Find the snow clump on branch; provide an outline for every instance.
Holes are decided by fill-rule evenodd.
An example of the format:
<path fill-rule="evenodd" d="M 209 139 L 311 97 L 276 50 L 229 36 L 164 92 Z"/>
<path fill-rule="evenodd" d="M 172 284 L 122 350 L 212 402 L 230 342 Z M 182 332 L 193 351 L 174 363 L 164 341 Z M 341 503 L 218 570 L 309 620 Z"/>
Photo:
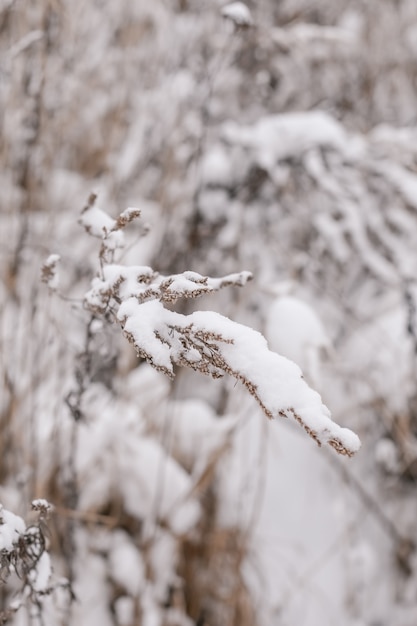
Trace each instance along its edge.
<path fill-rule="evenodd" d="M 266 340 L 260 333 L 216 313 L 208 311 L 199 311 L 186 315 L 169 310 L 163 305 L 181 298 L 193 298 L 216 291 L 227 286 L 242 286 L 253 277 L 249 271 L 212 279 L 190 271 L 170 276 L 162 276 L 147 266 L 125 266 L 109 263 L 102 266 L 101 275 L 93 279 L 90 290 L 86 293 L 84 301 L 86 308 L 94 314 L 111 314 L 121 327 L 125 336 L 135 348 L 138 354 L 156 369 L 174 378 L 174 365 L 184 366 L 216 378 L 228 374 L 243 383 L 269 418 L 280 416 L 294 418 L 319 445 L 328 444 L 341 454 L 351 456 L 360 449 L 360 441 L 356 434 L 332 421 L 327 407 L 322 403 L 320 395 L 307 385 L 298 366 L 289 360 L 269 350 Z M 81 222 L 87 231 L 94 236 L 101 234 L 106 250 L 106 239 L 132 220 L 113 220 L 103 212 L 90 206 L 87 221 L 84 213 Z"/>
<path fill-rule="evenodd" d="M 249 27 L 253 24 L 253 20 L 249 9 L 244 3 L 236 1 L 228 4 L 223 7 L 221 12 L 223 17 L 230 20 L 234 23 L 236 27 L 245 28 Z"/>

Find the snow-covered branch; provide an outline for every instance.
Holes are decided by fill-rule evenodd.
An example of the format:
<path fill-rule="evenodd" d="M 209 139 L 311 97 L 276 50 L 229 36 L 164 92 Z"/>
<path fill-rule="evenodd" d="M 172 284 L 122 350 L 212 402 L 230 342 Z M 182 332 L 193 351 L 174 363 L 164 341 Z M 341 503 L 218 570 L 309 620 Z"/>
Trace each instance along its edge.
<path fill-rule="evenodd" d="M 185 366 L 215 378 L 228 374 L 243 383 L 270 419 L 278 416 L 294 418 L 319 445 L 326 443 L 343 455 L 352 456 L 360 447 L 359 439 L 352 431 L 340 427 L 331 420 L 330 413 L 318 394 L 307 385 L 298 366 L 287 359 L 269 350 L 266 341 L 261 334 L 214 312 L 200 311 L 185 315 L 167 309 L 163 304 L 175 302 L 179 298 L 193 298 L 232 285 L 242 286 L 253 276 L 247 271 L 218 278 L 211 278 L 189 271 L 170 276 L 161 276 L 146 265 L 128 267 L 109 263 L 102 268 L 102 277 L 93 279 L 91 288 L 85 296 L 85 306 L 96 315 L 111 311 L 121 326 L 126 337 L 135 348 L 139 356 L 145 359 L 156 369 L 174 378 L 174 365 Z M 87 231 L 96 236 L 101 232 L 104 242 L 114 231 L 116 222 L 100 210 L 99 214 L 90 214 L 91 219 Z"/>

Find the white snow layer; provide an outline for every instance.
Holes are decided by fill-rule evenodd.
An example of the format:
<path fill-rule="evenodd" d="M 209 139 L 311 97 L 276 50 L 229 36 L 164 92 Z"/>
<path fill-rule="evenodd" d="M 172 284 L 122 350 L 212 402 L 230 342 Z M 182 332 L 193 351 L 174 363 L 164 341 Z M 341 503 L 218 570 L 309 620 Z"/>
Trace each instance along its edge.
<path fill-rule="evenodd" d="M 32 500 L 31 505 L 33 510 L 40 511 L 44 512 L 51 511 L 53 507 L 52 506 L 48 501 L 48 500 L 41 498 L 37 498 L 39 499 Z"/>
<path fill-rule="evenodd" d="M 311 112 L 299 112 L 265 116 L 253 125 L 249 126 L 240 126 L 234 121 L 226 122 L 223 126 L 223 135 L 226 141 L 252 149 L 255 155 L 255 159 L 259 166 L 269 170 L 279 161 L 300 155 L 307 150 L 317 147 L 328 147 L 343 152 L 347 144 L 347 136 L 341 124 L 328 114 L 321 111 L 313 111 Z"/>
<path fill-rule="evenodd" d="M 32 586 L 35 591 L 40 592 L 45 592 L 48 588 L 50 578 L 51 574 L 51 562 L 49 554 L 45 550 L 40 557 L 34 569 L 29 572 L 29 576 L 32 582 Z"/>
<path fill-rule="evenodd" d="M 59 288 L 59 278 L 58 265 L 61 257 L 57 254 L 50 254 L 42 266 L 42 279 L 48 286 L 50 290 L 55 291 Z"/>
<path fill-rule="evenodd" d="M 320 367 L 321 351 L 330 348 L 330 341 L 320 320 L 313 309 L 307 304 L 295 296 L 277 297 L 270 307 L 266 322 L 266 337 L 271 349 L 295 362 L 315 385 L 320 385 Z"/>
<path fill-rule="evenodd" d="M 116 491 L 121 494 L 125 509 L 131 515 L 140 520 L 148 520 L 152 524 L 158 519 L 163 519 L 175 534 L 181 535 L 189 531 L 199 519 L 200 509 L 198 502 L 189 496 L 192 488 L 192 480 L 188 473 L 166 453 L 162 446 L 154 439 L 145 435 L 141 418 L 140 407 L 120 405 L 113 401 L 100 384 L 90 387 L 85 399 L 86 413 L 89 421 L 88 428 L 80 429 L 77 456 L 77 470 L 83 486 L 79 504 L 80 508 L 97 509 L 105 505 L 112 493 Z M 118 420 L 114 419 L 114 413 L 119 415 Z"/>
<path fill-rule="evenodd" d="M 112 535 L 112 544 L 109 556 L 109 562 L 112 579 L 122 588 L 133 597 L 137 597 L 144 588 L 145 584 L 145 566 L 139 550 L 133 543 L 128 534 L 120 530 L 116 530 Z"/>
<path fill-rule="evenodd" d="M 123 300 L 133 297 L 138 298 L 141 302 L 154 298 L 172 302 L 181 297 L 197 297 L 206 293 L 211 293 L 227 286 L 234 285 L 242 286 L 252 279 L 252 274 L 247 271 L 232 274 L 219 278 L 206 277 L 191 271 L 186 271 L 180 274 L 168 276 L 161 275 L 153 271 L 151 267 L 145 266 L 126 266 L 114 264 L 108 264 L 103 269 L 103 279 L 96 277 L 91 284 L 91 289 L 85 294 L 85 302 L 90 309 L 104 311 L 109 304 L 109 293 L 115 294 Z"/>
<path fill-rule="evenodd" d="M 11 512 L 5 509 L 0 504 L 0 551 L 11 552 L 15 549 L 15 546 L 18 541 L 20 536 L 25 532 L 26 527 L 23 519 Z"/>
<path fill-rule="evenodd" d="M 311 389 L 303 379 L 299 367 L 287 359 L 269 350 L 265 339 L 260 333 L 237 323 L 217 313 L 205 311 L 199 311 L 187 316 L 166 310 L 160 302 L 155 300 L 141 304 L 134 298 L 128 298 L 119 308 L 118 317 L 127 333 L 141 354 L 154 366 L 168 373 L 173 374 L 173 363 L 182 361 L 184 354 L 184 346 L 181 340 L 181 332 L 191 332 L 197 341 L 209 333 L 223 363 L 222 369 L 247 385 L 269 417 L 285 416 L 293 417 L 320 443 L 340 444 L 347 454 L 354 454 L 360 447 L 360 440 L 352 431 L 340 427 L 331 420 L 329 410 L 323 405 L 319 394 Z M 189 349 L 186 355 L 189 362 L 195 361 L 196 366 L 203 358 L 197 349 Z"/>
<path fill-rule="evenodd" d="M 238 26 L 250 26 L 253 22 L 251 14 L 249 8 L 242 2 L 237 1 L 228 4 L 222 8 L 222 13 L 223 17 L 227 18 L 234 22 Z"/>
<path fill-rule="evenodd" d="M 112 232 L 116 227 L 116 221 L 105 212 L 96 206 L 92 205 L 85 209 L 81 216 L 79 221 L 88 233 L 97 238 L 103 238 Z"/>
<path fill-rule="evenodd" d="M 225 150 L 221 146 L 216 146 L 207 152 L 202 161 L 202 179 L 206 185 L 210 185 L 227 186 L 231 184 L 232 178 L 232 169 L 230 160 Z"/>

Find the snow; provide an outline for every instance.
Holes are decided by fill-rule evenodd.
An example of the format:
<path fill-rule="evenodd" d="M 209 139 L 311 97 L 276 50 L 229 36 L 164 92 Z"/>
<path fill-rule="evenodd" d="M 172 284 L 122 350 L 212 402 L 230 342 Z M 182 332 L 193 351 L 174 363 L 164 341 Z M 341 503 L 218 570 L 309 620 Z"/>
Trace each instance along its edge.
<path fill-rule="evenodd" d="M 202 179 L 204 184 L 228 187 L 233 181 L 231 165 L 229 158 L 223 148 L 219 146 L 215 146 L 205 155 L 202 164 Z"/>
<path fill-rule="evenodd" d="M 137 442 L 126 442 L 117 463 L 118 473 L 123 479 L 121 486 L 121 491 L 126 509 L 130 514 L 140 519 L 148 519 L 151 523 L 155 523 L 154 516 L 158 519 L 163 519 L 175 534 L 182 535 L 189 531 L 197 522 L 200 516 L 200 507 L 194 499 L 188 497 L 191 490 L 191 483 L 189 475 L 177 464 L 165 454 L 163 450 L 153 439 L 143 437 Z M 133 461 L 135 470 L 131 472 Z"/>
<path fill-rule="evenodd" d="M 319 394 L 310 389 L 303 379 L 299 367 L 287 359 L 268 350 L 266 341 L 261 334 L 214 312 L 198 312 L 185 316 L 165 309 L 161 303 L 155 300 L 141 305 L 133 297 L 120 304 L 118 316 L 125 332 L 131 339 L 140 355 L 147 359 L 150 364 L 172 376 L 174 362 L 181 363 L 186 353 L 181 337 L 182 332 L 189 330 L 199 343 L 206 336 L 208 342 L 212 341 L 221 358 L 221 365 L 210 369 L 210 351 L 207 356 L 208 370 L 218 374 L 222 369 L 247 385 L 268 416 L 273 417 L 284 415 L 296 419 L 319 442 L 338 446 L 348 454 L 354 454 L 361 447 L 358 437 L 347 429 L 341 428 L 331 420 L 329 411 L 322 403 Z M 190 346 L 188 358 L 190 364 L 204 367 L 204 358 L 197 349 Z"/>
<path fill-rule="evenodd" d="M 247 581 L 254 590 L 260 605 L 258 614 L 263 623 L 304 624 L 312 625 L 340 623 L 344 626 L 351 622 L 340 621 L 339 609 L 347 586 L 344 576 L 346 540 L 344 534 L 349 527 L 350 515 L 341 511 L 337 504 L 344 503 L 347 495 L 345 488 L 337 482 L 323 452 L 310 445 L 288 421 L 279 428 L 277 423 L 265 432 L 258 420 L 251 418 L 235 439 L 229 463 L 222 468 L 220 524 L 233 528 L 235 524 L 250 529 L 250 557 L 247 572 Z M 293 480 L 297 482 L 298 488 L 296 494 L 292 488 Z M 351 515 L 355 509 L 350 502 Z"/>
<path fill-rule="evenodd" d="M 354 368 L 355 375 L 351 382 L 351 390 L 358 402 L 365 404 L 376 394 L 380 396 L 385 393 L 389 399 L 389 405 L 394 413 L 401 413 L 406 411 L 405 399 L 413 388 L 413 376 L 408 373 L 412 347 L 406 340 L 406 321 L 404 312 L 398 305 L 387 311 L 381 311 L 379 315 L 367 323 L 362 324 L 360 331 L 353 332 L 348 343 L 343 347 L 340 356 L 344 363 Z"/>
<path fill-rule="evenodd" d="M 134 298 L 130 298 L 121 304 L 118 313 L 118 318 L 123 324 L 124 332 L 131 336 L 140 354 L 147 355 L 150 362 L 153 366 L 168 373 L 173 373 L 170 348 L 168 344 L 162 342 L 156 337 L 156 333 L 164 331 L 164 310 L 157 301 L 153 301 L 142 304 L 139 309 L 138 301 Z"/>
<path fill-rule="evenodd" d="M 142 622 L 143 626 L 162 626 L 163 622 L 163 618 L 161 609 L 152 597 L 150 592 L 148 591 L 142 600 L 142 604 L 144 612 L 144 616 Z"/>
<path fill-rule="evenodd" d="M 388 474 L 398 474 L 401 470 L 398 450 L 393 440 L 386 438 L 381 438 L 377 443 L 375 447 L 375 460 Z"/>
<path fill-rule="evenodd" d="M 240 2 L 233 2 L 226 5 L 222 8 L 222 13 L 223 17 L 227 18 L 234 22 L 238 26 L 250 26 L 253 22 L 251 14 L 249 8 L 244 3 Z"/>
<path fill-rule="evenodd" d="M 6 552 L 12 552 L 15 548 L 20 536 L 24 534 L 26 527 L 22 518 L 5 509 L 0 504 L 0 550 L 4 550 Z"/>
<path fill-rule="evenodd" d="M 377 147 L 384 150 L 385 157 L 389 155 L 397 157 L 405 156 L 410 151 L 414 152 L 416 150 L 417 132 L 414 127 L 395 128 L 386 124 L 379 124 L 370 131 L 369 136 L 373 150 Z"/>
<path fill-rule="evenodd" d="M 383 176 L 386 176 L 398 189 L 408 204 L 415 210 L 417 210 L 417 176 L 407 169 L 391 162 L 387 163 L 382 162 L 377 167 Z"/>
<path fill-rule="evenodd" d="M 78 625 L 147 622 L 183 624 L 195 581 L 183 580 L 185 545 L 206 556 L 203 583 L 229 575 L 212 567 L 222 550 L 200 529 L 213 522 L 214 537 L 224 538 L 218 520 L 208 516 L 206 492 L 215 510 L 234 522 L 227 531 L 249 542 L 246 556 L 238 565 L 239 589 L 249 589 L 258 625 L 347 626 L 382 623 L 416 626 L 416 554 L 410 558 L 411 574 L 403 577 L 396 564 L 397 540 L 384 530 L 375 510 L 355 495 L 357 484 L 369 493 L 398 530 L 414 540 L 417 506 L 412 481 L 416 469 L 406 463 L 416 455 L 415 365 L 408 283 L 416 277 L 416 87 L 409 75 L 415 61 L 416 8 L 413 0 L 396 3 L 329 3 L 301 0 L 251 2 L 257 28 L 239 29 L 251 20 L 242 4 L 175 2 L 77 2 L 64 16 L 25 9 L 25 3 L 2 0 L 0 11 L 7 24 L 0 47 L 5 62 L 0 91 L 5 162 L 0 170 L 0 248 L 2 252 L 0 374 L 4 384 L 0 411 L 8 425 L 0 498 L 9 511 L 25 511 L 38 493 L 62 505 L 51 552 L 55 569 L 71 567 L 77 601 L 69 605 L 68 591 L 40 594 L 41 617 L 28 594 L 18 597 L 26 607 L 10 620 L 17 626 L 41 620 L 48 626 L 64 621 Z M 174 310 L 173 299 L 207 294 L 201 303 L 259 329 L 271 312 L 272 297 L 255 287 L 216 294 L 217 285 L 204 276 L 231 273 L 248 266 L 258 282 L 297 281 L 296 300 L 318 311 L 289 311 L 268 335 L 269 347 L 298 362 L 308 382 L 314 379 L 335 421 L 356 430 L 363 440 L 363 453 L 348 462 L 315 447 L 292 419 L 266 421 L 247 390 L 228 378 L 216 382 L 172 365 L 178 355 L 221 375 L 209 361 L 217 356 L 252 376 L 259 342 L 209 317 L 179 318 L 145 305 L 141 311 L 151 333 L 152 310 L 161 336 L 152 338 L 167 345 L 175 382 L 137 361 L 134 348 L 122 337 L 116 318 L 120 303 L 158 301 Z M 314 425 L 326 410 L 300 387 L 300 372 L 269 374 L 279 361 L 262 360 L 257 390 L 271 401 L 300 401 Z M 134 218 L 138 205 L 154 231 L 136 247 L 120 247 L 143 228 L 121 231 L 119 222 Z M 102 187 L 96 208 L 113 216 L 85 212 L 85 225 L 98 238 L 94 242 L 74 223 L 91 187 Z M 51 249 L 61 254 L 61 286 L 56 275 L 45 283 L 58 297 L 39 286 L 39 268 Z M 74 426 L 63 399 L 79 385 L 86 390 L 80 401 L 84 419 Z M 304 325 L 315 338 L 323 329 L 332 339 L 333 354 L 323 367 L 320 342 L 311 347 Z M 69 563 L 62 561 L 66 515 L 77 546 Z M 79 500 L 75 512 L 64 488 L 74 462 Z M 5 610 L 24 581 L 14 576 L 2 586 Z M 0 523 L 1 544 L 16 548 L 14 524 Z M 80 302 L 93 268 L 98 272 L 84 311 Z M 234 345 L 203 334 L 209 328 L 235 339 Z M 195 310 L 198 302 L 182 302 L 176 311 Z M 151 265 L 159 270 L 140 279 L 139 269 Z M 233 352 L 247 343 L 239 359 Z M 75 432 L 77 453 L 69 445 Z M 117 217 L 118 207 L 131 207 Z M 229 23 L 222 23 L 222 6 Z"/>
<path fill-rule="evenodd" d="M 277 297 L 271 305 L 267 315 L 265 332 L 270 349 L 295 362 L 302 370 L 315 387 L 320 387 L 320 363 L 322 351 L 330 349 L 331 344 L 321 321 L 315 312 L 308 304 L 293 296 Z"/>
<path fill-rule="evenodd" d="M 133 597 L 138 597 L 145 587 L 145 581 L 146 577 L 145 566 L 139 550 L 132 542 L 128 534 L 123 531 L 117 530 L 113 533 L 111 549 L 109 555 L 109 564 L 111 576 L 115 582 Z"/>
<path fill-rule="evenodd" d="M 50 255 L 49 255 L 46 261 L 46 264 L 49 265 L 55 265 L 60 259 L 60 255 L 56 254 L 52 254 Z"/>
<path fill-rule="evenodd" d="M 133 402 L 136 406 L 140 401 L 140 406 L 146 416 L 151 415 L 157 419 L 161 418 L 160 411 L 169 395 L 170 389 L 170 383 L 167 378 L 145 363 L 140 366 L 132 370 L 125 379 L 123 388 L 125 396 L 129 402 Z"/>
<path fill-rule="evenodd" d="M 124 233 L 119 230 L 116 230 L 104 235 L 104 242 L 106 250 L 112 252 L 118 249 L 124 248 L 125 244 Z"/>
<path fill-rule="evenodd" d="M 160 443 L 152 437 L 146 435 L 140 410 L 133 404 L 128 407 L 124 404 L 118 406 L 106 393 L 100 385 L 93 385 L 86 396 L 84 409 L 89 425 L 80 431 L 77 455 L 77 472 L 84 487 L 78 504 L 81 510 L 99 509 L 105 506 L 115 489 L 119 492 L 125 510 L 136 519 L 146 522 L 151 530 L 161 518 L 174 534 L 182 535 L 190 530 L 197 522 L 201 513 L 199 504 L 190 494 L 192 490 L 192 478 L 174 459 L 167 455 Z M 140 387 L 137 386 L 136 403 L 141 401 Z M 146 371 L 140 385 L 146 385 Z M 161 396 L 156 410 L 162 410 Z M 119 415 L 118 420 L 114 420 L 114 414 Z M 161 394 L 164 389 L 160 387 Z"/>
<path fill-rule="evenodd" d="M 42 266 L 42 273 L 41 278 L 43 282 L 47 284 L 48 288 L 52 291 L 56 291 L 59 286 L 59 277 L 58 264 L 60 260 L 60 255 L 56 254 L 50 254 Z"/>
<path fill-rule="evenodd" d="M 112 626 L 114 619 L 110 614 L 107 607 L 102 600 L 103 596 L 108 598 L 109 590 L 109 583 L 103 557 L 97 553 L 93 552 L 88 549 L 87 539 L 83 533 L 78 533 L 77 541 L 79 548 L 83 550 L 82 554 L 88 554 L 88 558 L 78 561 L 77 574 L 74 586 L 74 591 L 77 601 L 72 606 L 72 610 L 73 618 L 79 626 L 88 626 L 92 624 L 99 624 L 102 626 Z"/>
<path fill-rule="evenodd" d="M 133 219 L 135 219 L 141 215 L 141 212 L 139 208 L 135 207 L 129 207 L 120 213 L 119 218 L 123 221 L 129 222 Z"/>
<path fill-rule="evenodd" d="M 157 298 L 171 303 L 181 297 L 197 297 L 206 293 L 210 293 L 231 285 L 242 286 L 252 279 L 252 274 L 247 271 L 231 274 L 218 279 L 203 276 L 195 272 L 187 271 L 177 275 L 165 276 L 156 273 L 148 266 L 132 266 L 128 267 L 115 264 L 108 264 L 103 267 L 103 278 L 94 278 L 91 284 L 91 289 L 85 294 L 85 303 L 90 309 L 102 312 L 108 307 L 110 296 L 122 299 L 126 302 L 129 298 L 137 298 L 141 301 Z"/>
<path fill-rule="evenodd" d="M 31 503 L 32 509 L 37 511 L 46 512 L 51 511 L 53 507 L 52 506 L 47 500 L 42 498 L 34 499 Z"/>
<path fill-rule="evenodd" d="M 51 560 L 49 554 L 45 551 L 44 551 L 37 562 L 35 568 L 30 571 L 29 576 L 33 589 L 37 592 L 46 592 L 48 588 L 51 575 Z"/>
<path fill-rule="evenodd" d="M 160 529 L 151 546 L 149 556 L 150 565 L 155 575 L 156 583 L 152 590 L 148 588 L 149 594 L 147 597 L 146 592 L 144 600 L 150 600 L 152 604 L 155 602 L 163 603 L 166 598 L 166 590 L 178 580 L 174 569 L 175 557 L 177 550 L 177 545 L 175 539 L 167 532 L 163 529 Z"/>
<path fill-rule="evenodd" d="M 348 142 L 347 135 L 341 124 L 326 112 L 320 111 L 311 111 L 265 116 L 251 126 L 240 126 L 235 122 L 230 121 L 223 125 L 223 136 L 226 141 L 243 146 L 253 151 L 256 163 L 268 171 L 273 169 L 277 162 L 293 157 L 301 156 L 305 152 L 319 146 L 333 149 L 343 153 Z"/>
<path fill-rule="evenodd" d="M 101 239 L 107 236 L 115 229 L 117 222 L 101 209 L 94 204 L 87 207 L 83 212 L 79 220 L 81 225 L 85 228 L 87 232 L 93 236 Z"/>
<path fill-rule="evenodd" d="M 215 455 L 230 439 L 234 430 L 238 424 L 238 419 L 234 416 L 223 416 L 220 421 L 211 407 L 205 402 L 198 398 L 177 402 L 169 410 L 172 415 L 172 434 L 170 440 L 170 452 L 181 464 L 184 468 L 192 474 L 194 480 L 201 476 Z M 158 432 L 162 434 L 165 422 L 163 413 L 156 411 L 147 417 L 153 428 L 157 428 Z"/>
<path fill-rule="evenodd" d="M 115 600 L 114 604 L 114 608 L 116 616 L 117 622 L 121 626 L 130 626 L 134 621 L 135 608 L 135 604 L 134 599 L 126 596 L 120 596 Z"/>

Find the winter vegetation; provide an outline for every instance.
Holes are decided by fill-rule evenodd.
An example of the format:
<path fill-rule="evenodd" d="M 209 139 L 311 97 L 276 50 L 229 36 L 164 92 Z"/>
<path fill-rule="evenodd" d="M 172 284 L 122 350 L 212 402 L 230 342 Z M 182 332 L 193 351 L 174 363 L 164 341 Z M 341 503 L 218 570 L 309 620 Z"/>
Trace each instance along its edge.
<path fill-rule="evenodd" d="M 417 6 L 413 0 L 380 2 L 303 0 L 228 2 L 217 0 L 62 2 L 0 0 L 0 273 L 0 622 L 18 626 L 335 626 L 415 626 L 417 619 L 417 400 L 416 377 L 417 339 Z"/>

